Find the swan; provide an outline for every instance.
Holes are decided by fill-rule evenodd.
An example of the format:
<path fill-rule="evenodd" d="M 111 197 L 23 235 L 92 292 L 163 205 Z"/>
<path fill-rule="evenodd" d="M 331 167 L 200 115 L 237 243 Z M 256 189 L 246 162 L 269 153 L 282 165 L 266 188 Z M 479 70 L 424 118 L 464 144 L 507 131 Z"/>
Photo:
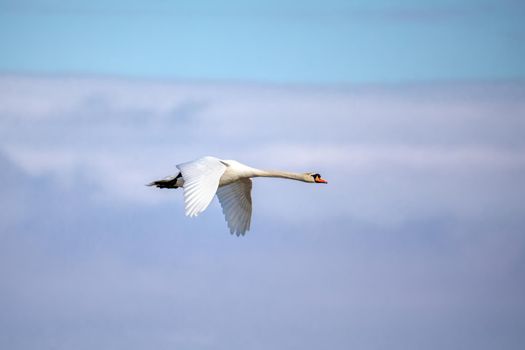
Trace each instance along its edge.
<path fill-rule="evenodd" d="M 252 185 L 251 177 L 265 177 L 282 178 L 311 183 L 328 183 L 317 173 L 297 173 L 278 171 L 269 171 L 253 168 L 234 160 L 223 160 L 210 156 L 206 156 L 195 160 L 177 165 L 179 173 L 161 180 L 151 182 L 148 186 L 154 186 L 160 188 L 175 188 L 183 187 L 184 192 L 185 212 L 186 216 L 195 217 L 206 209 L 216 193 L 220 203 L 231 234 L 244 235 L 250 228 L 252 205 L 251 193 Z"/>

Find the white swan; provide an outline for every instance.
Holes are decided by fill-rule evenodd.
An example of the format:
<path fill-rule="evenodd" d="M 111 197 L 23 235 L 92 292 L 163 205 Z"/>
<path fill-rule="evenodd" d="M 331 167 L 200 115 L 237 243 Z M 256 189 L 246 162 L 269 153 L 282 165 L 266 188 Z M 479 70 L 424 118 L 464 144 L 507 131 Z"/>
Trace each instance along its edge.
<path fill-rule="evenodd" d="M 180 172 L 176 175 L 150 183 L 149 186 L 155 186 L 159 188 L 184 188 L 185 210 L 186 215 L 191 217 L 196 216 L 206 209 L 216 193 L 221 204 L 230 232 L 239 235 L 244 235 L 250 228 L 252 207 L 251 194 L 252 183 L 250 177 L 270 177 L 291 179 L 311 183 L 328 183 L 317 173 L 294 173 L 278 171 L 266 171 L 253 168 L 232 160 L 223 160 L 208 156 L 193 161 L 176 165 Z"/>

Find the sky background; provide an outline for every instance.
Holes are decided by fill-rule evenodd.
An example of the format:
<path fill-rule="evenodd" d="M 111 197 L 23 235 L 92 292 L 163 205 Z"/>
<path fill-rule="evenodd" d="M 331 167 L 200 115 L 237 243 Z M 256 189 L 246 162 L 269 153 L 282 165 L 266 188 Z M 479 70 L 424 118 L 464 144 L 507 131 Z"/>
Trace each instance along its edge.
<path fill-rule="evenodd" d="M 0 69 L 8 72 L 87 73 L 145 77 L 211 80 L 226 80 L 315 83 L 393 82 L 462 79 L 516 79 L 525 77 L 525 31 L 523 23 L 525 4 L 521 1 L 505 0 L 359 1 L 199 1 L 174 1 L 156 0 L 106 1 L 0 0 L 0 42 L 2 54 Z"/>
<path fill-rule="evenodd" d="M 525 7 L 521 1 L 222 1 L 90 1 L 0 1 L 0 349 L 210 349 L 522 349 L 525 343 L 525 96 Z M 259 168 L 320 172 L 330 183 L 320 186 L 275 179 L 254 179 L 252 229 L 245 237 L 230 236 L 217 199 L 196 219 L 184 217 L 182 190 L 155 190 L 143 184 L 176 172 L 175 164 L 205 155 L 234 159 Z"/>

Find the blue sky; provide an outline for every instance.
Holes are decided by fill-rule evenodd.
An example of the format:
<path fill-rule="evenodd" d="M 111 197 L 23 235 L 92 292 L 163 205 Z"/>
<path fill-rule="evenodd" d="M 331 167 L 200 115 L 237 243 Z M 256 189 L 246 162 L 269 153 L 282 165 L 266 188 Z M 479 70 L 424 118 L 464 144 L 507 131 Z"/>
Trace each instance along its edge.
<path fill-rule="evenodd" d="M 1 1 L 0 5 L 0 39 L 1 45 L 0 70 L 5 72 L 84 73 L 142 77 L 191 79 L 313 83 L 394 82 L 440 80 L 482 80 L 521 79 L 525 77 L 524 21 L 525 7 L 521 1 L 363 1 L 220 1 L 91 1 Z"/>

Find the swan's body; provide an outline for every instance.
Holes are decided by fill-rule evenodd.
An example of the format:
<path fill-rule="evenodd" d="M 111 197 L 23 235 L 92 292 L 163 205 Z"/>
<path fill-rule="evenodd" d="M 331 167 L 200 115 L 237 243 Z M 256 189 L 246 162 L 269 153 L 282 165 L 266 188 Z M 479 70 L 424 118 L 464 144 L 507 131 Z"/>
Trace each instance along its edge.
<path fill-rule="evenodd" d="M 250 227 L 252 207 L 251 194 L 252 182 L 249 178 L 258 177 L 270 177 L 283 178 L 312 183 L 327 183 L 318 173 L 294 173 L 278 171 L 266 171 L 250 167 L 233 160 L 223 160 L 208 156 L 193 161 L 180 164 L 176 166 L 180 171 L 177 175 L 153 182 L 149 185 L 161 188 L 184 188 L 185 208 L 186 215 L 191 217 L 196 216 L 206 209 L 216 194 L 221 204 L 230 232 L 243 236 Z"/>

